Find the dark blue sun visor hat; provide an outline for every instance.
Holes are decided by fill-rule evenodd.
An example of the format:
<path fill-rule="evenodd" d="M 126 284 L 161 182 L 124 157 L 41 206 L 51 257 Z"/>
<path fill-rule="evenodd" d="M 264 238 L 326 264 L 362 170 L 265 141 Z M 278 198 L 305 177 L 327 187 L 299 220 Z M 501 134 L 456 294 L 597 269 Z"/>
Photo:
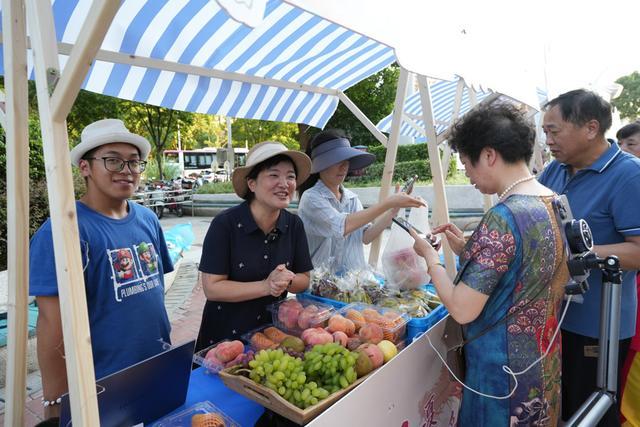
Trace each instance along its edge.
<path fill-rule="evenodd" d="M 345 138 L 339 138 L 333 140 L 327 141 L 312 150 L 311 154 L 312 164 L 311 174 L 318 173 L 332 166 L 345 160 L 349 160 L 349 171 L 361 169 L 370 165 L 375 161 L 375 155 L 361 151 L 351 147 L 349 140 Z"/>

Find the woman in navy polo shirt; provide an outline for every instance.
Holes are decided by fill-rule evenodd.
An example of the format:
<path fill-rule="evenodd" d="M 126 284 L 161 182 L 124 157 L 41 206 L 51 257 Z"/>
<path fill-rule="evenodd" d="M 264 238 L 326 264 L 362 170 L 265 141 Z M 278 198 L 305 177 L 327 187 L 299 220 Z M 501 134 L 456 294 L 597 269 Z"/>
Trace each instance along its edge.
<path fill-rule="evenodd" d="M 287 296 L 287 291 L 297 293 L 307 289 L 312 266 L 303 225 L 300 219 L 286 210 L 298 185 L 309 177 L 311 161 L 304 153 L 288 150 L 280 143 L 267 141 L 256 145 L 248 153 L 247 166 L 234 169 L 232 180 L 235 193 L 246 201 L 237 206 L 226 210 L 214 218 L 205 237 L 199 269 L 202 273 L 202 284 L 207 300 L 204 310 L 196 348 L 198 350 L 224 339 L 236 339 L 246 332 L 271 322 L 266 306 Z"/>

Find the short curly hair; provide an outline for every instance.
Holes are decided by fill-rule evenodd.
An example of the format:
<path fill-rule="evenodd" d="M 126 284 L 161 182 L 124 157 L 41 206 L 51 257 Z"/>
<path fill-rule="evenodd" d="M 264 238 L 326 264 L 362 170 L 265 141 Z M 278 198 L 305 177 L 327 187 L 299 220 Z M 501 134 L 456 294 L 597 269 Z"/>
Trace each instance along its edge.
<path fill-rule="evenodd" d="M 448 140 L 449 144 L 453 150 L 467 157 L 475 165 L 483 148 L 488 147 L 495 149 L 507 163 L 517 163 L 521 161 L 528 163 L 532 156 L 535 139 L 535 129 L 532 123 L 526 118 L 525 114 L 511 104 L 502 103 L 487 105 L 482 105 L 470 111 L 454 124 Z"/>

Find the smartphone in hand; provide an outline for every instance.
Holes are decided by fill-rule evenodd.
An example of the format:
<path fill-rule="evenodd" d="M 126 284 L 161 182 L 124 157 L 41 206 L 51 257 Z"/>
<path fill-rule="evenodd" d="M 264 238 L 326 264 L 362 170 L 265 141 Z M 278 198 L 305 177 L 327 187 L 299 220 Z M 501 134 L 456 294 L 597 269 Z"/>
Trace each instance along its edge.
<path fill-rule="evenodd" d="M 415 176 L 410 177 L 403 185 L 400 190 L 401 192 L 408 193 L 413 189 L 414 184 L 418 177 L 418 175 L 413 175 Z"/>
<path fill-rule="evenodd" d="M 422 238 L 430 242 L 430 243 L 434 248 L 438 249 L 440 244 L 440 240 L 438 237 L 431 234 L 428 235 L 417 228 L 404 219 L 400 217 L 394 217 L 393 222 L 395 223 L 408 233 L 410 234 L 410 229 L 412 229 Z"/>

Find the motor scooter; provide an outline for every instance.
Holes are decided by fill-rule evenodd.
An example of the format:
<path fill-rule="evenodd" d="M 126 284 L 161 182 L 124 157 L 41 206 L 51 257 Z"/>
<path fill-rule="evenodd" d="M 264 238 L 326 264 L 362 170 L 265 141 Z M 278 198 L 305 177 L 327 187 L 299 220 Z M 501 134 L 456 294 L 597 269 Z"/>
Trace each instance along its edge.
<path fill-rule="evenodd" d="M 163 217 L 165 202 L 164 193 L 161 185 L 159 184 L 148 183 L 145 188 L 145 196 L 144 205 L 151 209 L 156 215 L 159 220 Z"/>
<path fill-rule="evenodd" d="M 164 206 L 168 209 L 170 213 L 174 213 L 177 217 L 182 217 L 184 213 L 183 211 L 182 202 L 185 197 L 181 195 L 182 191 L 182 185 L 181 180 L 173 180 L 175 181 L 170 181 L 165 184 L 164 193 L 165 194 L 164 201 Z"/>

